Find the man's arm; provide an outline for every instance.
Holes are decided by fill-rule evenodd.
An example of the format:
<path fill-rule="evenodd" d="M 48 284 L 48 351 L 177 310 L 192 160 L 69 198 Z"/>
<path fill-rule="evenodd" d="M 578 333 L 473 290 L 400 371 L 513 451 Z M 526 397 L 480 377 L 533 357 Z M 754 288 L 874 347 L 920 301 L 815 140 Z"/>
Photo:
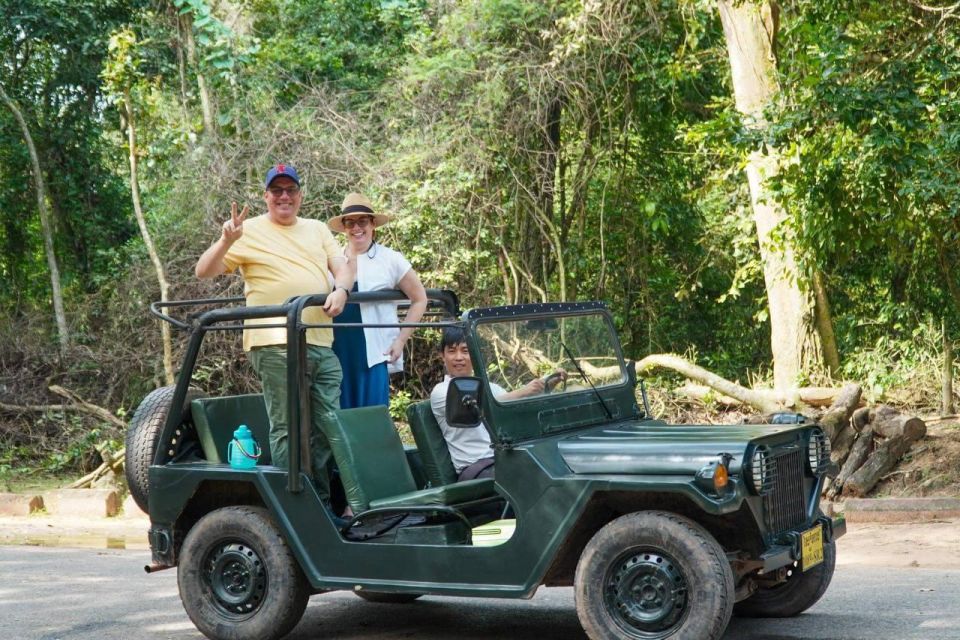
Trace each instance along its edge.
<path fill-rule="evenodd" d="M 425 290 L 416 272 L 411 268 L 398 283 L 399 288 L 411 301 L 405 319 L 405 323 L 416 323 L 420 321 L 427 307 L 428 302 Z M 414 327 L 404 327 L 385 353 L 388 357 L 389 362 L 394 362 L 402 355 L 404 344 L 414 332 Z"/>
<path fill-rule="evenodd" d="M 242 225 L 250 209 L 246 205 L 238 215 L 237 203 L 233 202 L 231 208 L 231 218 L 226 220 L 223 224 L 221 237 L 208 248 L 200 257 L 195 268 L 195 273 L 198 278 L 213 278 L 226 272 L 226 267 L 223 261 L 224 257 L 234 242 L 243 235 Z"/>
<path fill-rule="evenodd" d="M 341 313 L 355 281 L 355 269 L 348 265 L 346 259 L 342 256 L 330 255 L 328 259 L 328 268 L 334 278 L 334 291 L 327 295 L 326 301 L 323 307 L 325 313 L 330 317 L 335 317 Z"/>
<path fill-rule="evenodd" d="M 558 375 L 560 380 L 566 380 L 567 376 L 566 371 L 559 369 L 547 376 L 535 378 L 523 386 L 509 392 L 497 395 L 496 397 L 502 399 L 517 399 L 527 397 L 544 393 L 546 389 L 546 379 L 553 375 Z"/>
<path fill-rule="evenodd" d="M 545 386 L 543 378 L 536 378 L 525 385 L 516 389 L 498 396 L 499 399 L 515 399 L 532 396 L 543 393 Z"/>

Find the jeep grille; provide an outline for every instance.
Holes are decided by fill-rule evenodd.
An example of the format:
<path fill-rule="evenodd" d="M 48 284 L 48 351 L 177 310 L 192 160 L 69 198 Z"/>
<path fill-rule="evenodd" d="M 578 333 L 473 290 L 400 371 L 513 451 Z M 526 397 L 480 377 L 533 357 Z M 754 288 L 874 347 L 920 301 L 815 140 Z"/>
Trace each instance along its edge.
<path fill-rule="evenodd" d="M 797 448 L 792 448 L 782 453 L 773 453 L 776 458 L 776 473 L 773 479 L 773 490 L 764 496 L 763 501 L 766 526 L 771 533 L 779 533 L 796 527 L 806 520 L 806 502 L 803 485 L 805 458 L 805 452 Z"/>

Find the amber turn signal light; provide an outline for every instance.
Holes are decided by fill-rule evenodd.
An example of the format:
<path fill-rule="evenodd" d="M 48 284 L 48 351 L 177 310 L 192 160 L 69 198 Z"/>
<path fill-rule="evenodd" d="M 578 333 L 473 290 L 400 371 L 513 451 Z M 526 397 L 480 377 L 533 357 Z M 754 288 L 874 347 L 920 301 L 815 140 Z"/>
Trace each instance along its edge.
<path fill-rule="evenodd" d="M 725 489 L 729 482 L 729 474 L 726 465 L 719 463 L 714 467 L 713 480 L 714 487 L 717 492 L 720 492 Z"/>

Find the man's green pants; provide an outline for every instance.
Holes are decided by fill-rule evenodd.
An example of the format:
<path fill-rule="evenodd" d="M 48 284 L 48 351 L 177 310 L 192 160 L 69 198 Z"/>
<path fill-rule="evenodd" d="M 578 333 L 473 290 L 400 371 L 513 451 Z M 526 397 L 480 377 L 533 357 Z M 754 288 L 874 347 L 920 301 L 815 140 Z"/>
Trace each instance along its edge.
<path fill-rule="evenodd" d="M 321 429 L 321 422 L 325 413 L 339 409 L 342 372 L 339 361 L 331 348 L 307 344 L 307 364 L 306 381 L 309 387 L 310 403 L 310 444 L 314 484 L 321 499 L 328 504 L 330 497 L 328 466 L 331 455 L 329 444 Z M 289 425 L 288 416 L 287 357 L 286 346 L 267 346 L 252 349 L 249 353 L 250 360 L 261 382 L 266 406 L 270 421 L 270 450 L 273 465 L 288 469 L 288 441 Z"/>

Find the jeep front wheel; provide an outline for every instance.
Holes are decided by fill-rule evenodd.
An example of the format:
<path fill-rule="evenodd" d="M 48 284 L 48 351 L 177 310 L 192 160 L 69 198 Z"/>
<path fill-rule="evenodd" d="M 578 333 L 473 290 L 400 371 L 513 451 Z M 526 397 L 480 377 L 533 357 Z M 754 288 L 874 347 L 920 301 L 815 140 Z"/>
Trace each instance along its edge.
<path fill-rule="evenodd" d="M 191 620 L 204 635 L 215 640 L 275 640 L 288 634 L 302 617 L 309 597 L 309 585 L 283 537 L 265 509 L 257 507 L 235 506 L 218 509 L 206 515 L 191 529 L 183 543 L 178 568 L 178 584 L 182 603 Z"/>
<path fill-rule="evenodd" d="M 584 630 L 592 640 L 715 640 L 721 637 L 731 618 L 734 599 L 734 581 L 732 571 L 723 550 L 714 538 L 698 524 L 684 517 L 665 512 L 647 511 L 625 515 L 607 524 L 594 535 L 582 553 L 575 574 L 575 597 L 577 613 Z"/>
<path fill-rule="evenodd" d="M 818 601 L 825 592 L 831 581 L 835 568 L 836 553 L 835 542 L 824 543 L 823 562 L 805 572 L 801 571 L 797 562 L 789 569 L 786 581 L 774 587 L 760 589 L 748 598 L 736 604 L 734 609 L 735 615 L 745 617 L 793 617 L 805 611 Z"/>

